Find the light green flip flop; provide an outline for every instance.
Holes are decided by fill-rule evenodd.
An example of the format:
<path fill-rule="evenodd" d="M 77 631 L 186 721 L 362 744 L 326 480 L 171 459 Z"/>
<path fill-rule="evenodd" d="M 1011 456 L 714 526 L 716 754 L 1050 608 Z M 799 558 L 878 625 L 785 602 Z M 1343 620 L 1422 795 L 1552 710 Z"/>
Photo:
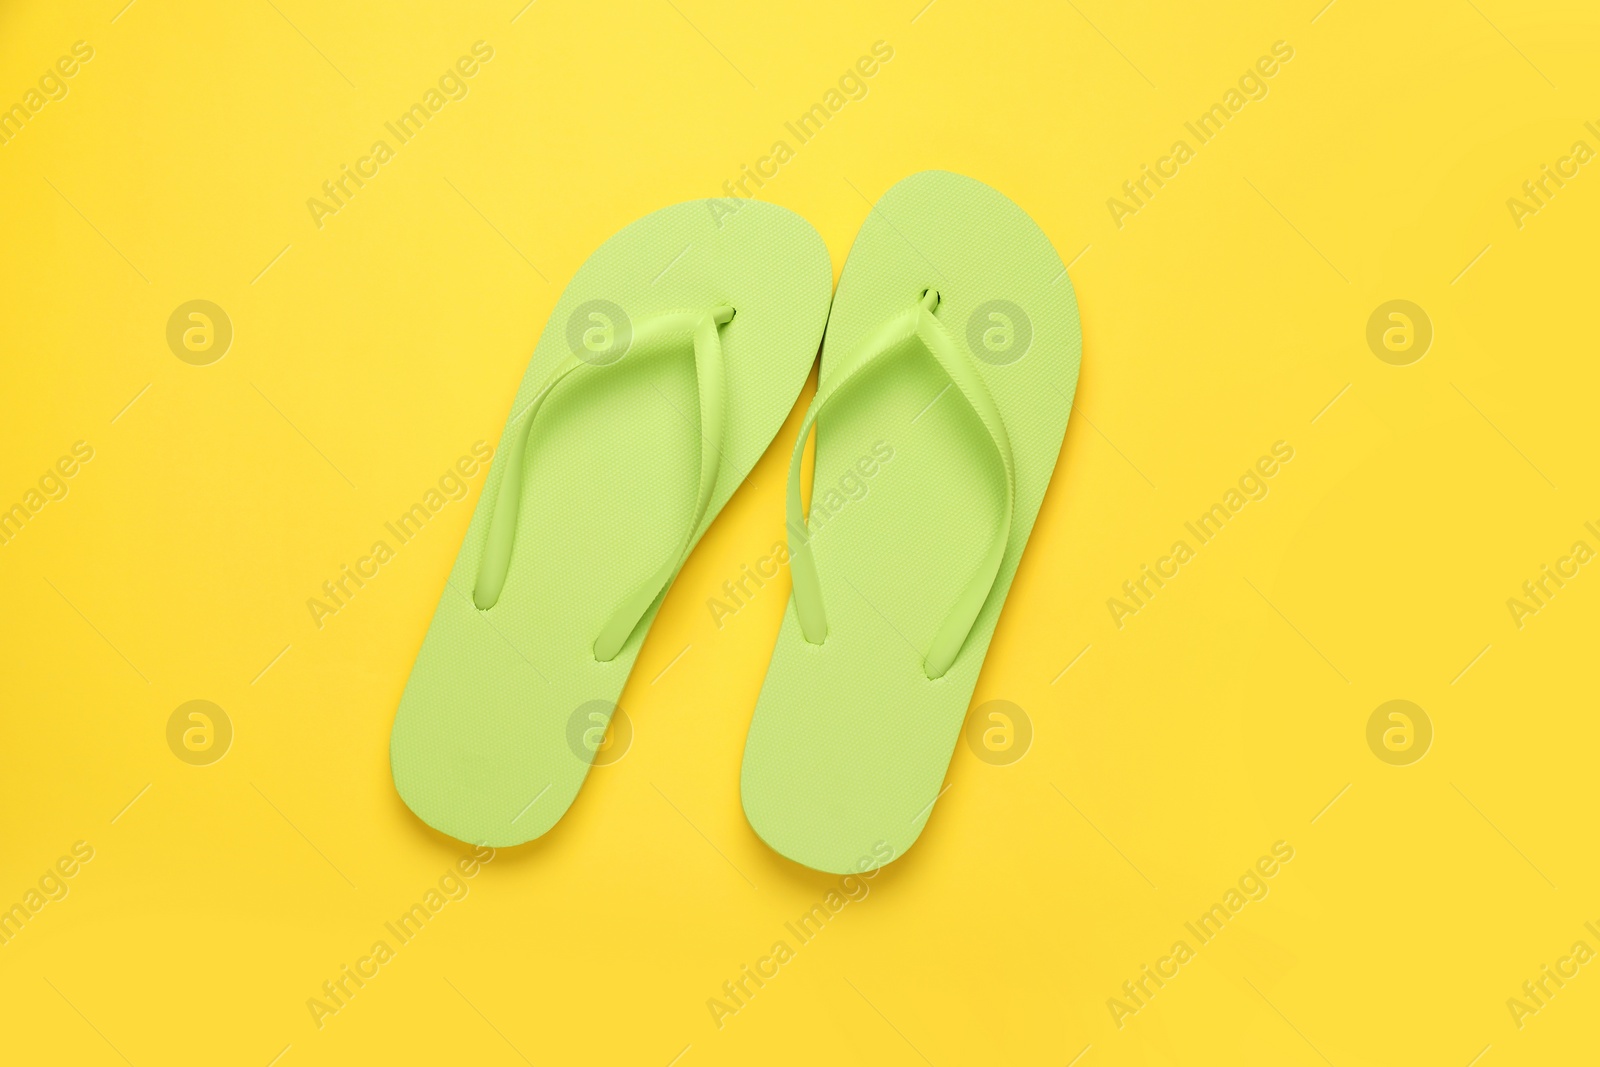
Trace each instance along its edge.
<path fill-rule="evenodd" d="M 1061 448 L 1078 374 L 1081 341 L 1075 297 L 1060 258 L 1037 224 L 1008 198 L 976 180 L 945 172 L 923 172 L 896 184 L 873 208 L 849 253 L 828 323 L 819 388 L 796 442 L 788 486 L 788 523 L 794 592 L 749 730 L 742 771 L 742 804 L 751 827 L 774 850 L 808 867 L 839 874 L 874 869 L 905 853 L 921 833 L 940 791 L 993 631 Z M 817 440 L 809 516 L 801 502 L 800 461 L 813 424 Z"/>
<path fill-rule="evenodd" d="M 792 408 L 817 353 L 831 295 L 832 263 L 819 235 L 799 215 L 753 201 L 720 221 L 708 202 L 695 201 L 656 211 L 609 238 L 579 269 L 551 315 L 518 391 L 485 487 L 403 694 L 391 734 L 391 767 L 398 793 L 425 824 L 466 842 L 503 848 L 541 836 L 566 813 L 591 767 L 601 726 L 607 724 L 661 600 L 690 551 L 772 440 Z"/>

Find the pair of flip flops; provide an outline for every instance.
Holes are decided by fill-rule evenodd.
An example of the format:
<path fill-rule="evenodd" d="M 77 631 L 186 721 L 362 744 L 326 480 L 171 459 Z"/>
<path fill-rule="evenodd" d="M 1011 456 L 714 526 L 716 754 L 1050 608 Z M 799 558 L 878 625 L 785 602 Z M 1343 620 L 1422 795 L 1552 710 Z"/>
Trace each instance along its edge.
<path fill-rule="evenodd" d="M 574 802 L 596 751 L 581 738 L 609 718 L 665 593 L 696 543 L 774 438 L 803 386 L 826 327 L 819 386 L 795 445 L 787 486 L 788 561 L 794 590 L 748 733 L 740 789 L 748 823 L 778 853 L 814 869 L 843 874 L 881 866 L 913 845 L 938 797 L 990 639 L 1061 448 L 1078 374 L 1080 335 L 1075 297 L 1058 254 L 1026 212 L 987 185 L 949 172 L 921 172 L 892 187 L 869 213 L 833 294 L 829 254 L 812 226 L 785 208 L 747 200 L 732 214 L 705 202 L 682 203 L 639 219 L 603 244 L 576 273 L 539 338 L 477 508 L 402 697 L 391 736 L 391 768 L 400 797 L 427 824 L 462 841 L 505 847 L 540 837 Z M 809 511 L 802 495 L 801 460 L 813 427 L 817 430 Z"/>

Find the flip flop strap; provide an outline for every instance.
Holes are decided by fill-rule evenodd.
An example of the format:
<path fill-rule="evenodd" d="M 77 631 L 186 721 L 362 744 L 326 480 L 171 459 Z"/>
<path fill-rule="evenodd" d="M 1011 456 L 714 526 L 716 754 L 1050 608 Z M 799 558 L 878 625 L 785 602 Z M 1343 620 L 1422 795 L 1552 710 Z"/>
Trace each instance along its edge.
<path fill-rule="evenodd" d="M 1008 546 L 1015 500 L 1015 478 L 1012 451 L 1001 415 L 973 362 L 963 354 L 936 315 L 940 294 L 929 288 L 918 302 L 881 325 L 819 389 L 807 412 L 793 454 L 788 481 L 787 506 L 793 598 L 804 637 L 810 644 L 822 644 L 828 631 L 819 576 L 810 544 L 811 536 L 801 498 L 800 475 L 803 451 L 819 415 L 834 399 L 860 379 L 863 371 L 890 353 L 902 351 L 913 338 L 935 360 L 986 429 L 1004 471 L 1006 500 L 1003 514 L 986 553 L 937 632 L 924 657 L 924 671 L 929 679 L 941 678 L 953 664 L 991 591 Z"/>
<path fill-rule="evenodd" d="M 520 421 L 494 505 L 488 534 L 473 594 L 473 602 L 480 611 L 492 608 L 499 599 L 510 568 L 524 486 L 524 466 L 534 418 L 558 385 L 571 375 L 597 373 L 650 350 L 677 349 L 686 334 L 692 341 L 698 392 L 701 441 L 697 499 L 692 519 L 675 552 L 618 606 L 594 642 L 593 651 L 598 662 L 610 661 L 619 653 L 647 611 L 681 568 L 705 517 L 718 475 L 725 424 L 726 386 L 723 356 L 717 327 L 733 319 L 734 308 L 724 305 L 707 310 L 673 311 L 634 325 L 631 343 L 621 359 L 600 366 L 573 354 L 561 362 L 514 421 Z"/>

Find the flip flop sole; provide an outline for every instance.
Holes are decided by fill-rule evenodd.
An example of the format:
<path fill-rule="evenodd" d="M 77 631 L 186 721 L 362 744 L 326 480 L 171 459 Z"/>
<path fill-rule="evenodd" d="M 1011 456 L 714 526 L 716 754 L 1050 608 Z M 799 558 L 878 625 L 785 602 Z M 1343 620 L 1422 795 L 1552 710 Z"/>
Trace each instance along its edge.
<path fill-rule="evenodd" d="M 719 332 L 725 372 L 725 430 L 709 505 L 692 538 L 697 540 L 767 447 L 790 411 L 815 358 L 831 296 L 832 269 L 826 248 L 812 226 L 786 209 L 751 201 L 720 222 L 705 201 L 662 209 L 626 227 L 599 247 L 577 272 L 550 316 L 511 409 L 483 493 L 400 701 L 391 736 L 391 767 L 398 794 L 425 823 L 460 840 L 503 848 L 541 836 L 557 822 L 574 801 L 660 602 L 659 596 L 614 659 L 597 662 L 594 641 L 616 608 L 672 555 L 694 519 L 701 454 L 700 400 L 692 350 L 606 364 L 625 350 L 631 326 L 670 311 L 732 305 L 736 314 Z M 487 611 L 474 605 L 474 589 L 519 421 L 553 370 L 573 353 L 605 369 L 562 381 L 529 429 L 514 538 L 503 590 Z"/>
<path fill-rule="evenodd" d="M 907 851 L 927 823 L 943 782 L 997 619 L 1060 452 L 1077 378 L 1081 344 L 1076 302 L 1059 255 L 1029 216 L 1003 195 L 975 180 L 944 172 L 924 172 L 898 183 L 872 209 L 851 250 L 835 296 L 822 358 L 822 380 L 880 327 L 932 288 L 940 295 L 936 317 L 976 369 L 1002 418 L 1014 458 L 1015 501 L 1010 532 L 995 581 L 952 667 L 936 680 L 924 673 L 924 656 L 997 532 L 1005 506 L 1004 471 L 983 423 L 927 353 L 894 355 L 871 365 L 819 420 L 810 506 L 811 544 L 826 608 L 827 636 L 821 644 L 808 643 L 791 602 L 749 730 L 740 786 L 750 826 L 776 851 L 806 866 L 839 874 L 876 868 Z"/>

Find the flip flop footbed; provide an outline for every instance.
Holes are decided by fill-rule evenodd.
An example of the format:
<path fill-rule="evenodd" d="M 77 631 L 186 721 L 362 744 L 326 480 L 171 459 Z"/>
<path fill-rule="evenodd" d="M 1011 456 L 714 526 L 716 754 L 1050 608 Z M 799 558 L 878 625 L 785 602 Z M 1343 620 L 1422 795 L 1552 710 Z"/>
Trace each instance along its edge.
<path fill-rule="evenodd" d="M 415 813 L 434 828 L 468 842 L 508 847 L 548 831 L 573 802 L 659 604 L 658 596 L 614 658 L 601 662 L 595 655 L 595 640 L 623 603 L 677 552 L 686 537 L 693 544 L 737 488 L 786 418 L 815 358 L 828 307 L 832 275 L 828 254 L 817 232 L 795 214 L 755 202 L 721 222 L 703 201 L 660 210 L 628 226 L 602 245 L 577 272 L 550 316 L 511 409 L 478 505 L 401 699 L 391 738 L 391 767 L 398 792 Z M 707 313 L 723 304 L 735 309 L 731 321 L 716 327 L 724 378 L 723 433 L 703 423 L 695 353 L 689 334 L 649 352 L 629 351 L 630 336 L 673 312 Z M 519 501 L 503 586 L 485 611 L 473 601 L 497 500 L 524 428 Z M 695 524 L 702 461 L 709 447 L 717 473 L 702 520 Z M 575 354 L 588 365 L 561 379 L 523 424 L 547 380 Z"/>
<path fill-rule="evenodd" d="M 853 246 L 834 298 L 820 370 L 825 389 L 830 373 L 930 288 L 938 293 L 936 317 L 980 378 L 1004 424 L 1014 462 L 1015 494 L 1010 529 L 994 583 L 954 662 L 941 677 L 929 680 L 923 660 L 999 530 L 1006 504 L 1005 473 L 988 429 L 928 351 L 911 342 L 868 365 L 848 390 L 841 389 L 818 418 L 811 500 L 811 545 L 826 613 L 826 639 L 808 643 L 792 602 L 751 723 L 742 772 L 742 803 L 752 827 L 775 850 L 809 867 L 839 873 L 875 868 L 905 852 L 921 833 L 941 788 L 993 630 L 1059 454 L 1076 384 L 1081 344 L 1075 298 L 1060 258 L 1038 226 L 1008 198 L 977 181 L 945 172 L 925 172 L 898 183 L 873 207 Z"/>

